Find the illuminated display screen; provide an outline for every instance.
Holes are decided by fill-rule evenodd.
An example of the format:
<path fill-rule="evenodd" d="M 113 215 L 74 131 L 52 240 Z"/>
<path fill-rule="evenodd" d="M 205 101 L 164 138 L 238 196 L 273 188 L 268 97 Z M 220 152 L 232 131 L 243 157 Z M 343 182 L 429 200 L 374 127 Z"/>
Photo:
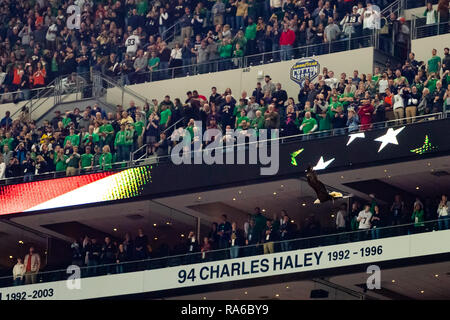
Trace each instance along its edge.
<path fill-rule="evenodd" d="M 187 164 L 176 165 L 169 161 L 147 166 L 126 169 L 120 172 L 105 172 L 4 186 L 0 186 L 0 216 L 15 213 L 31 213 L 37 211 L 44 212 L 48 209 L 64 208 L 124 199 L 136 200 L 143 197 L 150 199 L 222 188 L 226 186 L 242 186 L 242 184 L 255 184 L 267 181 L 270 176 L 261 175 L 261 168 L 269 165 L 255 164 L 237 164 L 236 159 L 234 164 L 193 165 Z M 442 120 L 418 123 L 410 126 L 400 126 L 396 128 L 383 128 L 322 139 L 290 141 L 279 145 L 277 178 L 304 178 L 306 169 L 310 166 L 321 174 L 327 171 L 337 171 L 376 166 L 385 163 L 402 162 L 437 156 L 448 156 L 450 149 L 450 139 L 448 139 L 448 127 L 450 127 L 450 118 Z M 427 166 L 424 170 L 430 170 Z"/>
<path fill-rule="evenodd" d="M 151 166 L 144 166 L 142 167 L 132 168 L 119 172 L 103 172 L 42 181 L 38 181 L 14 185 L 0 186 L 0 215 L 15 213 L 49 209 L 116 200 L 132 198 L 141 195 L 145 185 L 151 182 Z"/>

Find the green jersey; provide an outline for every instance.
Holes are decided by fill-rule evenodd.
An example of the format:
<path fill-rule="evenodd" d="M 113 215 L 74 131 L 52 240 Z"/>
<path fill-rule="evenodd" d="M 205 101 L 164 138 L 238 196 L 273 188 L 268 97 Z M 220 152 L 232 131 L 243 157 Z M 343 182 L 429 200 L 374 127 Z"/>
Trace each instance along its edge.
<path fill-rule="evenodd" d="M 64 142 L 64 146 L 66 146 L 67 141 L 70 141 L 72 146 L 79 146 L 80 141 L 80 137 L 78 135 L 74 134 L 75 135 L 70 135 L 65 138 Z"/>
<path fill-rule="evenodd" d="M 148 65 L 149 67 L 153 67 L 152 71 L 157 71 L 159 68 L 160 59 L 159 57 L 155 57 L 148 60 Z"/>
<path fill-rule="evenodd" d="M 161 112 L 160 123 L 160 125 L 166 125 L 168 121 L 170 115 L 171 117 L 172 113 L 170 109 L 171 108 L 167 108 L 167 109 Z"/>
<path fill-rule="evenodd" d="M 107 154 L 103 153 L 100 158 L 99 164 L 103 170 L 111 170 L 112 168 L 112 164 L 111 166 L 112 160 L 112 154 L 108 152 Z"/>
<path fill-rule="evenodd" d="M 1 141 L 0 144 L 0 151 L 4 152 L 3 149 L 4 146 L 7 145 L 8 145 L 10 151 L 13 151 L 13 146 L 14 138 L 10 137 L 11 138 L 6 138 Z"/>
<path fill-rule="evenodd" d="M 114 130 L 111 124 L 108 123 L 103 125 L 99 127 L 99 133 L 101 134 L 105 133 L 106 135 L 104 138 L 102 135 L 102 140 L 107 140 L 111 141 L 114 133 Z"/>
<path fill-rule="evenodd" d="M 68 117 L 66 117 L 62 119 L 63 127 L 65 128 L 73 121 Z"/>
<path fill-rule="evenodd" d="M 90 154 L 84 153 L 86 154 L 81 155 L 81 167 L 84 168 L 92 166 L 92 161 L 94 156 L 93 155 L 89 153 Z"/>
<path fill-rule="evenodd" d="M 265 120 L 263 116 L 262 116 L 254 118 L 251 122 L 251 127 L 254 129 L 262 129 L 264 128 Z"/>
<path fill-rule="evenodd" d="M 67 167 L 66 161 L 68 158 L 65 154 L 63 158 L 64 159 L 57 158 L 55 155 L 54 161 L 56 168 L 55 166 L 55 171 L 59 172 L 61 171 L 65 171 Z"/>
<path fill-rule="evenodd" d="M 133 141 L 132 132 L 129 130 L 125 130 L 127 131 L 121 131 L 117 132 L 114 144 L 115 146 L 128 145 L 130 144 L 130 140 L 129 142 L 130 139 L 132 144 Z"/>
<path fill-rule="evenodd" d="M 83 139 L 83 143 L 85 143 L 89 142 L 89 138 L 92 136 L 92 142 L 95 144 L 97 144 L 99 141 L 100 140 L 98 135 L 95 133 L 92 134 L 86 133 Z"/>
<path fill-rule="evenodd" d="M 439 56 L 435 56 L 431 58 L 430 59 L 428 62 L 428 72 L 431 73 L 436 73 L 440 71 L 439 68 L 439 64 L 441 63 L 441 59 Z"/>
<path fill-rule="evenodd" d="M 317 124 L 317 123 L 316 119 L 312 118 L 312 117 L 308 119 L 305 117 L 302 122 L 303 127 L 302 129 L 304 134 L 309 133 Z"/>
<path fill-rule="evenodd" d="M 251 25 L 247 26 L 246 30 L 245 28 L 245 38 L 249 40 L 254 40 L 256 37 L 257 27 L 255 23 L 254 23 Z"/>
<path fill-rule="evenodd" d="M 133 125 L 139 137 L 142 134 L 144 126 L 144 122 L 142 121 L 138 121 L 133 124 Z"/>
<path fill-rule="evenodd" d="M 228 45 L 223 45 L 219 47 L 219 54 L 221 58 L 230 58 L 232 55 L 232 48 L 233 48 L 231 44 L 226 44 Z M 242 46 L 241 47 L 242 49 Z"/>

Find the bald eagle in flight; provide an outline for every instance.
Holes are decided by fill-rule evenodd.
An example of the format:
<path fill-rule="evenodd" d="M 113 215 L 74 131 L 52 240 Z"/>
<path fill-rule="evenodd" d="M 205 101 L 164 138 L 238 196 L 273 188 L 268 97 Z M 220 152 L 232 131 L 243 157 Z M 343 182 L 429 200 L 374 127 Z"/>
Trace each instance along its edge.
<path fill-rule="evenodd" d="M 342 193 L 333 191 L 334 192 L 328 192 L 324 184 L 318 180 L 318 179 L 317 175 L 312 166 L 309 166 L 306 171 L 306 175 L 309 186 L 314 190 L 317 196 L 317 198 L 314 202 L 314 204 L 318 204 L 322 203 L 339 198 L 343 198 L 343 197 Z"/>

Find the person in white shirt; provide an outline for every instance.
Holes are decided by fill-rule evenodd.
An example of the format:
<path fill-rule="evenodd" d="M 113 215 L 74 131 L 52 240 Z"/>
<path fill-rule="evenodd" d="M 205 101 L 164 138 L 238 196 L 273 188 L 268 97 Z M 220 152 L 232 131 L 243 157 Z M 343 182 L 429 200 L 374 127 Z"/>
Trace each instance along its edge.
<path fill-rule="evenodd" d="M 347 206 L 345 203 L 341 205 L 339 210 L 336 215 L 336 227 L 338 232 L 344 232 L 346 229 L 346 222 L 347 210 Z"/>
<path fill-rule="evenodd" d="M 51 25 L 50 25 L 47 31 L 46 35 L 47 47 L 52 48 L 54 48 L 56 44 L 56 40 L 58 28 L 55 22 Z"/>
<path fill-rule="evenodd" d="M 25 266 L 21 258 L 17 258 L 17 262 L 15 266 L 13 268 L 13 276 L 14 286 L 18 286 L 23 285 L 23 281 L 25 273 Z"/>
<path fill-rule="evenodd" d="M 357 222 L 359 222 L 359 226 L 358 228 L 359 230 L 363 230 L 366 232 L 360 232 L 358 236 L 359 240 L 363 240 L 367 239 L 368 232 L 371 227 L 371 223 L 372 213 L 370 210 L 370 205 L 366 204 L 364 207 L 364 210 L 360 211 L 357 218 Z"/>
<path fill-rule="evenodd" d="M 385 71 L 380 78 L 378 80 L 377 84 L 379 88 L 378 92 L 383 95 L 385 94 L 386 89 L 390 88 L 389 87 L 388 75 Z"/>
<path fill-rule="evenodd" d="M 448 201 L 448 197 L 446 195 L 442 195 L 440 203 L 439 203 L 437 211 L 438 215 L 438 222 L 439 230 L 444 230 L 449 229 L 449 225 L 450 205 L 450 201 Z"/>
<path fill-rule="evenodd" d="M 33 284 L 37 282 L 37 273 L 39 272 L 41 264 L 40 255 L 34 252 L 34 247 L 30 247 L 29 252 L 25 257 L 24 259 L 25 273 L 25 284 Z"/>
<path fill-rule="evenodd" d="M 362 16 L 363 18 L 363 29 L 366 34 L 370 34 L 371 31 L 375 29 L 379 29 L 380 27 L 380 15 L 379 11 L 375 10 L 372 4 L 368 3 L 366 8 Z"/>
<path fill-rule="evenodd" d="M 182 59 L 182 50 L 179 44 L 177 42 L 174 47 L 171 51 L 169 66 L 171 68 L 175 68 L 173 71 L 174 76 L 176 76 L 181 75 L 182 71 L 182 68 L 180 68 L 182 65 L 183 60 Z"/>
<path fill-rule="evenodd" d="M 400 120 L 400 121 L 395 122 L 400 125 L 401 121 L 400 119 L 403 119 L 405 114 L 404 109 L 403 88 L 402 90 L 399 90 L 398 94 L 394 95 L 393 100 L 393 110 L 395 117 L 396 120 Z"/>
<path fill-rule="evenodd" d="M 325 84 L 331 88 L 332 89 L 337 88 L 337 86 L 339 82 L 334 76 L 334 72 L 333 71 L 329 71 L 328 73 L 328 77 L 329 78 L 325 79 Z"/>
<path fill-rule="evenodd" d="M 134 30 L 132 35 L 129 36 L 126 41 L 125 44 L 127 48 L 126 51 L 126 53 L 132 56 L 134 56 L 140 44 L 140 40 L 138 35 L 137 30 Z"/>

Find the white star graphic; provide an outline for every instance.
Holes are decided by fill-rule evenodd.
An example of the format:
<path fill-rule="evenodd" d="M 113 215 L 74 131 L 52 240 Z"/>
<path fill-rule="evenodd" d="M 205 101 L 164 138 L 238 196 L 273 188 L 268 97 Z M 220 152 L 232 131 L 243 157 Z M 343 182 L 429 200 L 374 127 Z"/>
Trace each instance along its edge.
<path fill-rule="evenodd" d="M 398 145 L 398 141 L 396 137 L 405 127 L 403 127 L 396 130 L 389 128 L 386 134 L 374 140 L 377 141 L 382 142 L 378 151 L 379 153 L 385 147 L 389 144 L 393 144 Z"/>
<path fill-rule="evenodd" d="M 347 146 L 351 144 L 355 139 L 360 138 L 365 138 L 365 134 L 364 132 L 360 132 L 360 133 L 351 134 L 349 135 L 349 139 L 347 145 Z"/>
<path fill-rule="evenodd" d="M 332 158 L 332 159 L 325 162 L 323 157 L 321 157 L 316 165 L 316 166 L 312 169 L 316 171 L 326 169 L 335 159 L 336 158 Z"/>

